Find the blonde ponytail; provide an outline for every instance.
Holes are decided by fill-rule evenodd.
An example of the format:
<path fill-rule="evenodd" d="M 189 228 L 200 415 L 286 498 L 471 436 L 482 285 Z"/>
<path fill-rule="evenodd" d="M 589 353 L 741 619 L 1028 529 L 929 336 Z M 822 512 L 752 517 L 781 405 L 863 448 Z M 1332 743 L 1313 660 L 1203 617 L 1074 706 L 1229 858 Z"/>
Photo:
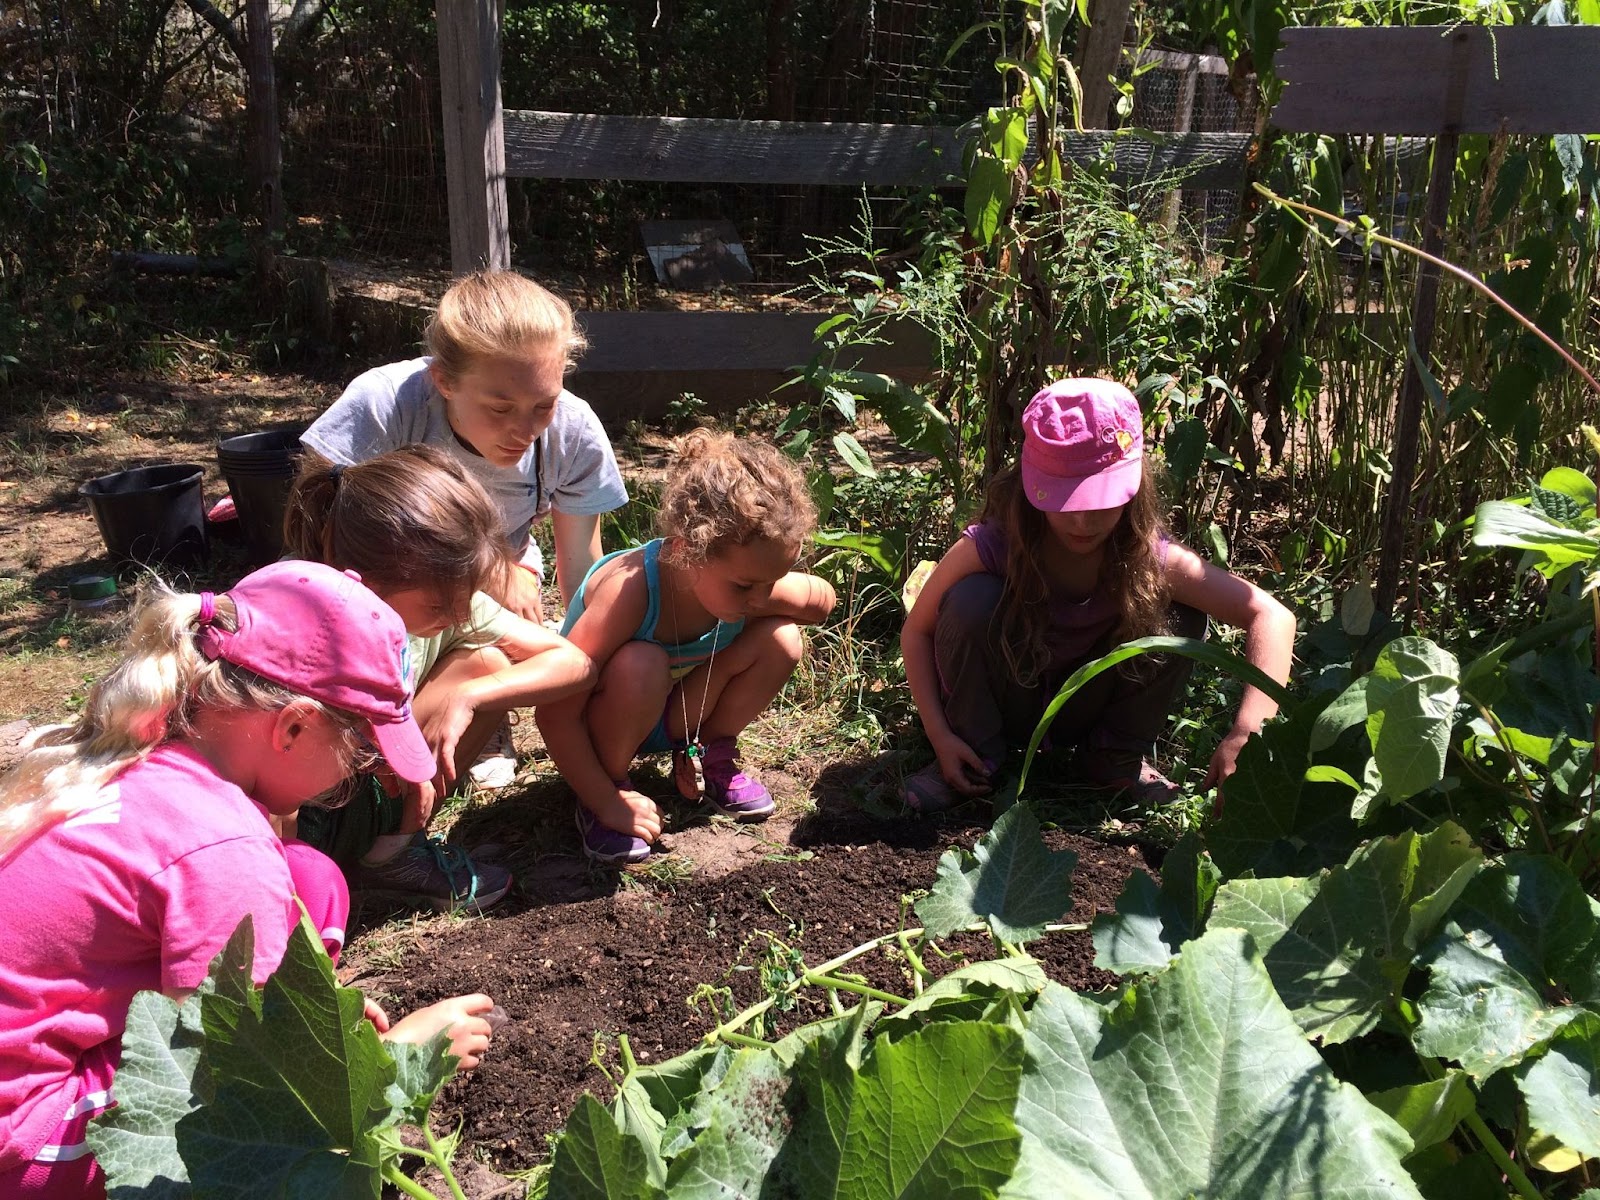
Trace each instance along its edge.
<path fill-rule="evenodd" d="M 156 579 L 142 587 L 122 661 L 90 688 L 83 711 L 75 723 L 43 733 L 0 781 L 0 862 L 38 834 L 92 805 L 102 788 L 164 741 L 191 733 L 195 712 L 216 708 L 275 710 L 303 697 L 223 660 L 209 661 L 198 651 L 194 636 L 202 599 L 197 595 L 176 593 Z M 225 594 L 214 597 L 214 622 L 225 629 L 235 629 L 235 607 Z M 353 730 L 356 722 L 335 710 L 325 710 Z"/>

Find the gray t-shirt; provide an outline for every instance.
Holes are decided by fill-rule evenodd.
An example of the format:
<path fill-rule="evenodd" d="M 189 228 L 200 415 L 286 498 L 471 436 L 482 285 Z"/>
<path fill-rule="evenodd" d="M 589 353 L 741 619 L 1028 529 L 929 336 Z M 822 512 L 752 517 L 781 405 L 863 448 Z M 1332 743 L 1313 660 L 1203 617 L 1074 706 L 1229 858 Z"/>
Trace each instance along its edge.
<path fill-rule="evenodd" d="M 451 453 L 485 488 L 499 507 L 507 541 L 534 569 L 543 570 L 538 548 L 529 537 L 530 526 L 553 509 L 572 515 L 598 515 L 625 505 L 628 497 L 604 427 L 588 403 L 566 390 L 560 394 L 550 426 L 514 467 L 498 467 L 465 447 L 455 436 L 446 417 L 444 402 L 428 374 L 429 357 L 376 367 L 357 377 L 304 434 L 301 442 L 336 463 L 350 465 L 406 445 L 424 443 Z"/>

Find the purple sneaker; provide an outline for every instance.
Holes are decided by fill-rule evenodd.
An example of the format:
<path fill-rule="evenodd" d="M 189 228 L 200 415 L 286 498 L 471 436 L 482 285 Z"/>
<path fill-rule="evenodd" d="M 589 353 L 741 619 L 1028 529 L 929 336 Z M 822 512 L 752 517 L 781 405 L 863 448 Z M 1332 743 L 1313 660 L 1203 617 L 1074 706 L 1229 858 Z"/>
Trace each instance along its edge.
<path fill-rule="evenodd" d="M 757 780 L 740 771 L 738 767 L 736 741 L 731 736 L 709 740 L 705 745 L 702 761 L 705 787 L 703 800 L 721 813 L 742 822 L 763 821 L 775 811 L 775 803 L 768 789 Z"/>
<path fill-rule="evenodd" d="M 648 858 L 651 852 L 651 844 L 631 834 L 612 829 L 604 824 L 580 803 L 576 805 L 575 822 L 581 835 L 584 852 L 591 861 L 604 866 L 621 866 L 642 861 Z"/>

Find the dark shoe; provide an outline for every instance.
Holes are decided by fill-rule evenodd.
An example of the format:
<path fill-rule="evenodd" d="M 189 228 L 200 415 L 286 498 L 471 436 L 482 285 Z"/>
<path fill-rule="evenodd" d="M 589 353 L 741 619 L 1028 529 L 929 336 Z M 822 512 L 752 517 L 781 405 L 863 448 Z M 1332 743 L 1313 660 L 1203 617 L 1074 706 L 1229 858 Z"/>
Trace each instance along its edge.
<path fill-rule="evenodd" d="M 466 910 L 483 912 L 504 897 L 509 890 L 513 879 L 506 869 L 485 863 L 475 863 L 464 849 L 419 831 L 397 856 L 381 864 L 357 864 L 351 882 L 357 890 L 447 911 Z"/>
<path fill-rule="evenodd" d="M 1174 802 L 1181 797 L 1183 791 L 1146 760 L 1141 760 L 1137 777 L 1129 776 L 1106 778 L 1095 778 L 1091 773 L 1090 782 L 1092 786 L 1114 791 L 1143 807 L 1155 808 Z"/>
<path fill-rule="evenodd" d="M 756 779 L 739 770 L 735 738 L 727 737 L 710 740 L 703 748 L 704 802 L 723 814 L 741 822 L 765 821 L 775 810 L 775 803 L 768 789 Z M 677 775 L 677 753 L 674 754 L 674 768 Z"/>
<path fill-rule="evenodd" d="M 591 861 L 603 866 L 622 866 L 643 861 L 651 855 L 651 844 L 636 836 L 612 829 L 604 824 L 580 803 L 576 806 L 575 821 L 581 836 L 584 852 Z"/>
<path fill-rule="evenodd" d="M 935 814 L 975 800 L 988 798 L 967 796 L 957 791 L 944 779 L 939 763 L 936 759 L 903 780 L 903 800 L 910 809 L 923 814 Z M 998 764 L 985 758 L 985 766 L 992 776 Z"/>

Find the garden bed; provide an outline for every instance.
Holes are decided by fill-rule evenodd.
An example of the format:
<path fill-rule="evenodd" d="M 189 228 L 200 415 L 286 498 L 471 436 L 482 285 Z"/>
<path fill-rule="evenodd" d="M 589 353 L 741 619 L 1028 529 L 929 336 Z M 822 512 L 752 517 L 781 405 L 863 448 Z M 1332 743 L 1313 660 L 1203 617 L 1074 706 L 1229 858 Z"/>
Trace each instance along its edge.
<path fill-rule="evenodd" d="M 766 860 L 717 878 L 698 872 L 670 887 L 633 874 L 612 894 L 575 903 L 542 905 L 436 930 L 407 949 L 399 961 L 359 981 L 400 1011 L 456 993 L 482 989 L 510 1015 L 479 1071 L 451 1083 L 434 1110 L 444 1127 L 462 1122 L 464 1142 L 502 1171 L 525 1169 L 549 1158 L 548 1135 L 561 1128 L 581 1092 L 612 1096 L 604 1074 L 594 1063 L 597 1035 L 624 1034 L 640 1062 L 657 1062 L 691 1049 L 717 1022 L 716 1001 L 688 1002 L 701 985 L 729 989 L 721 1003 L 738 1009 L 763 998 L 763 965 L 783 980 L 791 966 L 780 947 L 793 948 L 812 966 L 916 919 L 902 913 L 901 897 L 932 885 L 938 856 L 953 843 L 971 847 L 984 828 L 968 822 L 875 821 L 844 811 L 803 819 L 785 845 L 771 845 Z M 1146 865 L 1137 849 L 1051 831 L 1046 842 L 1078 853 L 1069 922 L 1082 923 L 1112 908 L 1128 874 Z M 1077 990 L 1114 984 L 1115 977 L 1092 966 L 1094 951 L 1087 933 L 1052 933 L 1030 947 L 1052 978 Z M 910 986 L 900 966 L 887 955 L 872 955 L 852 964 L 873 986 L 904 994 Z M 976 933 L 947 939 L 946 948 L 975 959 L 994 957 L 994 942 Z M 773 1033 L 826 1014 L 822 999 L 804 993 Z M 928 965 L 940 975 L 965 960 L 931 958 Z M 605 1046 L 609 1067 L 618 1060 L 612 1043 Z"/>

